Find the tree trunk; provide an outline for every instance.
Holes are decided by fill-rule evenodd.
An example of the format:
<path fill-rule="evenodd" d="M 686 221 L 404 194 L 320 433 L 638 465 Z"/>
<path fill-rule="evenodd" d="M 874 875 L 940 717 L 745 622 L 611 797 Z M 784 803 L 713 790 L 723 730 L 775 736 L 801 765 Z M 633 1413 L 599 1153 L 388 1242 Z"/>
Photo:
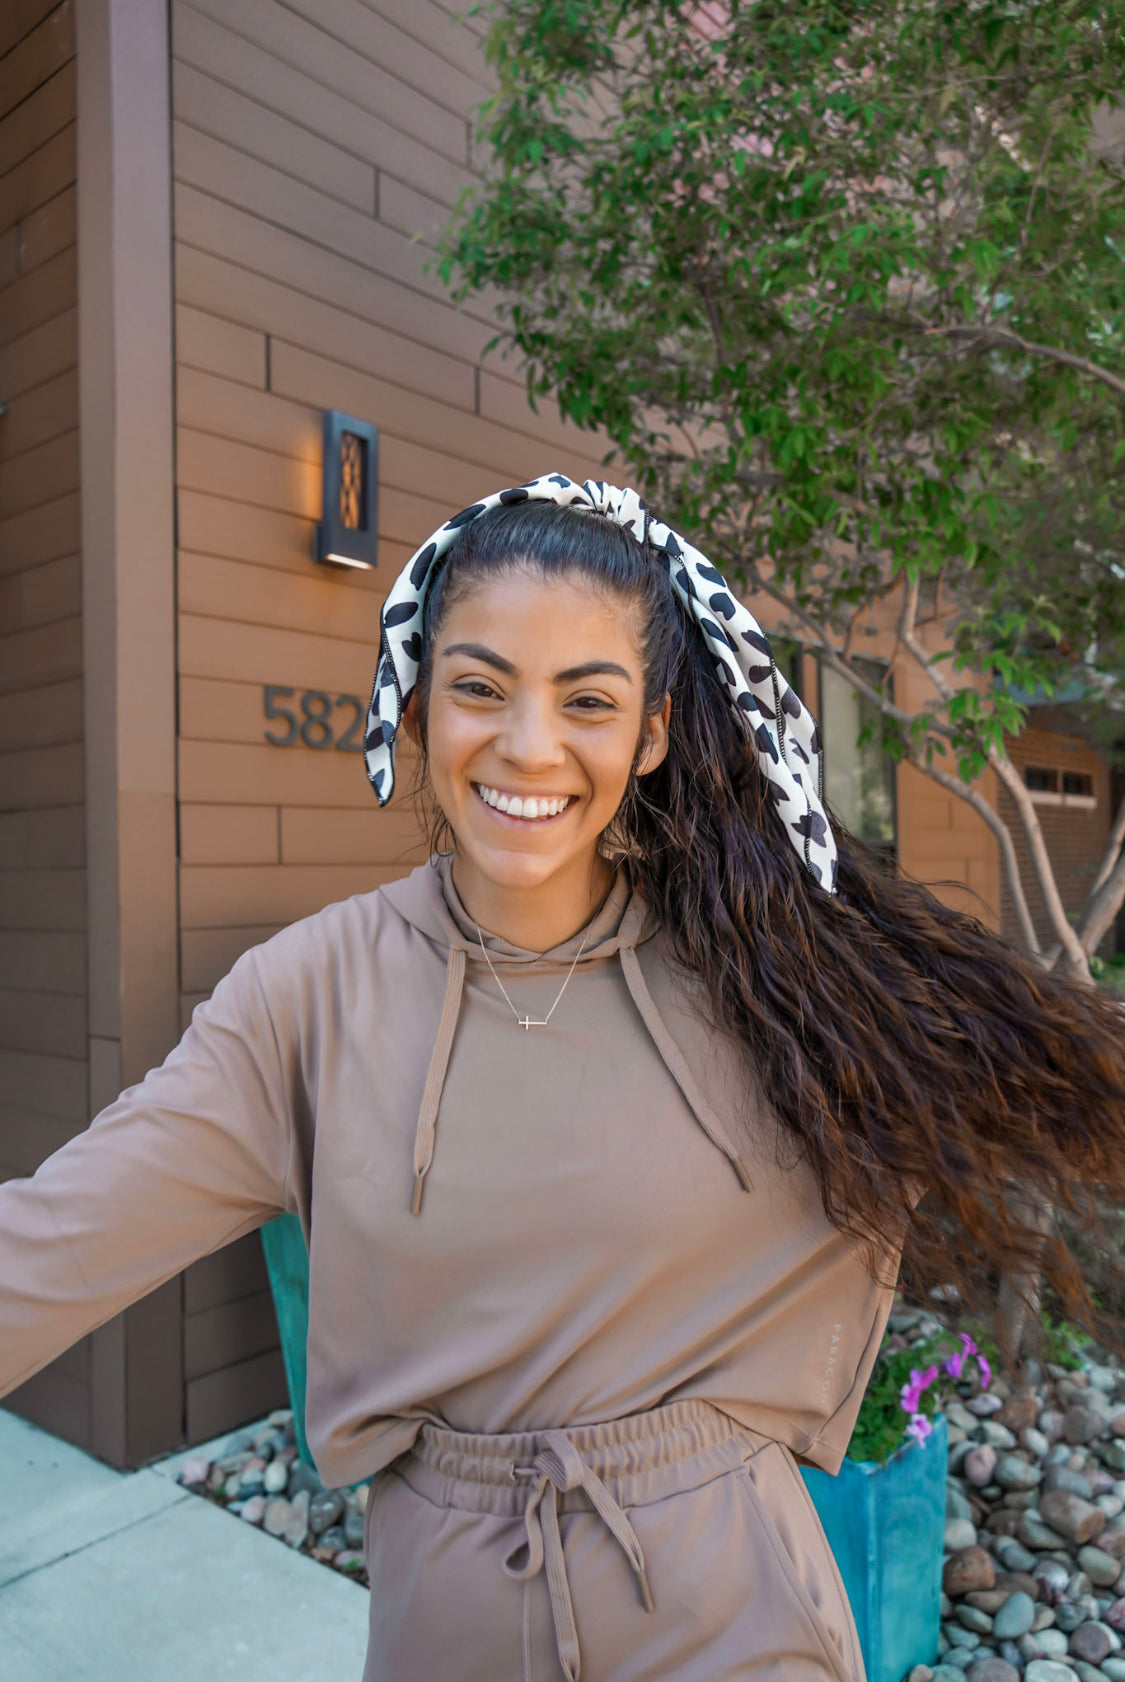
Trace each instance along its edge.
<path fill-rule="evenodd" d="M 1018 1385 L 1023 1369 L 1023 1352 L 1031 1326 L 1038 1319 L 1040 1302 L 1040 1272 L 1033 1268 L 1025 1272 L 1014 1273 L 1001 1281 L 995 1309 L 995 1329 L 1011 1375 Z M 1046 1239 L 1053 1225 L 1054 1213 L 1051 1205 L 1037 1194 L 1014 1198 L 1015 1212 Z"/>

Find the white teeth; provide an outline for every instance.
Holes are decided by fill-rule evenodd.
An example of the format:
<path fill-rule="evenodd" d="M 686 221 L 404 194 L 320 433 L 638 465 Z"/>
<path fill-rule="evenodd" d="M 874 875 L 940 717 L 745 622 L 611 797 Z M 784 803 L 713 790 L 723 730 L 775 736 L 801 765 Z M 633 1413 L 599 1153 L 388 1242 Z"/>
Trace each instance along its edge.
<path fill-rule="evenodd" d="M 525 820 L 536 821 L 559 814 L 569 803 L 571 796 L 544 798 L 509 796 L 493 788 L 477 784 L 477 789 L 484 801 L 498 810 Z"/>

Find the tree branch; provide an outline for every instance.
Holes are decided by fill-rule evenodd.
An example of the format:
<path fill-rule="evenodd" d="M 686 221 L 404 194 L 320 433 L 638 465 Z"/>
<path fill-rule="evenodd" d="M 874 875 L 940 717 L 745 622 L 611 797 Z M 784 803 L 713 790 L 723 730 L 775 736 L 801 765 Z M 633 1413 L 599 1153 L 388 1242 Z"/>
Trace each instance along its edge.
<path fill-rule="evenodd" d="M 912 323 L 910 325 L 925 338 L 944 337 L 971 341 L 969 349 L 1011 348 L 1071 367 L 1090 376 L 1121 396 L 1125 396 L 1125 380 L 1087 358 L 1061 348 L 1026 339 L 1008 329 L 994 327 L 955 326 L 937 326 Z"/>
<path fill-rule="evenodd" d="M 1125 898 L 1125 852 L 1121 852 L 1113 863 L 1114 849 L 1120 849 L 1125 835 L 1125 800 L 1123 800 L 1115 818 L 1109 844 L 1090 893 L 1083 908 L 1076 932 L 1085 951 L 1091 954 L 1103 938 Z"/>
<path fill-rule="evenodd" d="M 1059 893 L 1037 813 L 1026 785 L 1006 753 L 991 745 L 987 757 L 1016 804 L 1028 842 L 1039 885 L 1047 912 L 1069 966 L 1080 977 L 1091 983 L 1086 950 L 1068 919 Z"/>
<path fill-rule="evenodd" d="M 1125 841 L 1125 797 L 1123 797 L 1113 821 L 1104 854 L 1090 891 L 1091 897 L 1101 889 L 1113 870 Z"/>
<path fill-rule="evenodd" d="M 801 622 L 812 634 L 827 663 L 843 676 L 883 714 L 906 727 L 913 725 L 919 715 L 911 714 L 895 706 L 887 697 L 857 674 L 839 655 L 831 643 L 823 626 L 807 612 L 754 569 L 753 586 L 767 594 Z M 952 741 L 954 734 L 952 728 L 931 720 L 930 728 L 936 734 Z"/>

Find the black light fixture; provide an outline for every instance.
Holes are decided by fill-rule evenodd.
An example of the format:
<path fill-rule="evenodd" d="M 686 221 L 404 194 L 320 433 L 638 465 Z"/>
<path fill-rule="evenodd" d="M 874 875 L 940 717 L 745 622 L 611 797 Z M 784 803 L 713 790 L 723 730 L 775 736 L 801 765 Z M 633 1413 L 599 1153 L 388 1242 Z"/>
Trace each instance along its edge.
<path fill-rule="evenodd" d="M 322 563 L 374 569 L 377 563 L 377 527 L 378 427 L 335 410 L 324 412 L 322 483 L 323 517 L 317 528 L 317 560 Z"/>

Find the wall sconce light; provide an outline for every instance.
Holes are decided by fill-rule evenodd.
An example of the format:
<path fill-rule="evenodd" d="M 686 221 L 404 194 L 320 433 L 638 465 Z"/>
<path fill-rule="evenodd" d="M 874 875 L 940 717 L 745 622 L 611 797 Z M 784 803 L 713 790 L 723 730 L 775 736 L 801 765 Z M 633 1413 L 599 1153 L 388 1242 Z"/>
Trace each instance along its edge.
<path fill-rule="evenodd" d="M 378 428 L 333 409 L 324 413 L 322 478 L 323 518 L 317 527 L 317 560 L 322 563 L 374 569 L 377 563 Z"/>

